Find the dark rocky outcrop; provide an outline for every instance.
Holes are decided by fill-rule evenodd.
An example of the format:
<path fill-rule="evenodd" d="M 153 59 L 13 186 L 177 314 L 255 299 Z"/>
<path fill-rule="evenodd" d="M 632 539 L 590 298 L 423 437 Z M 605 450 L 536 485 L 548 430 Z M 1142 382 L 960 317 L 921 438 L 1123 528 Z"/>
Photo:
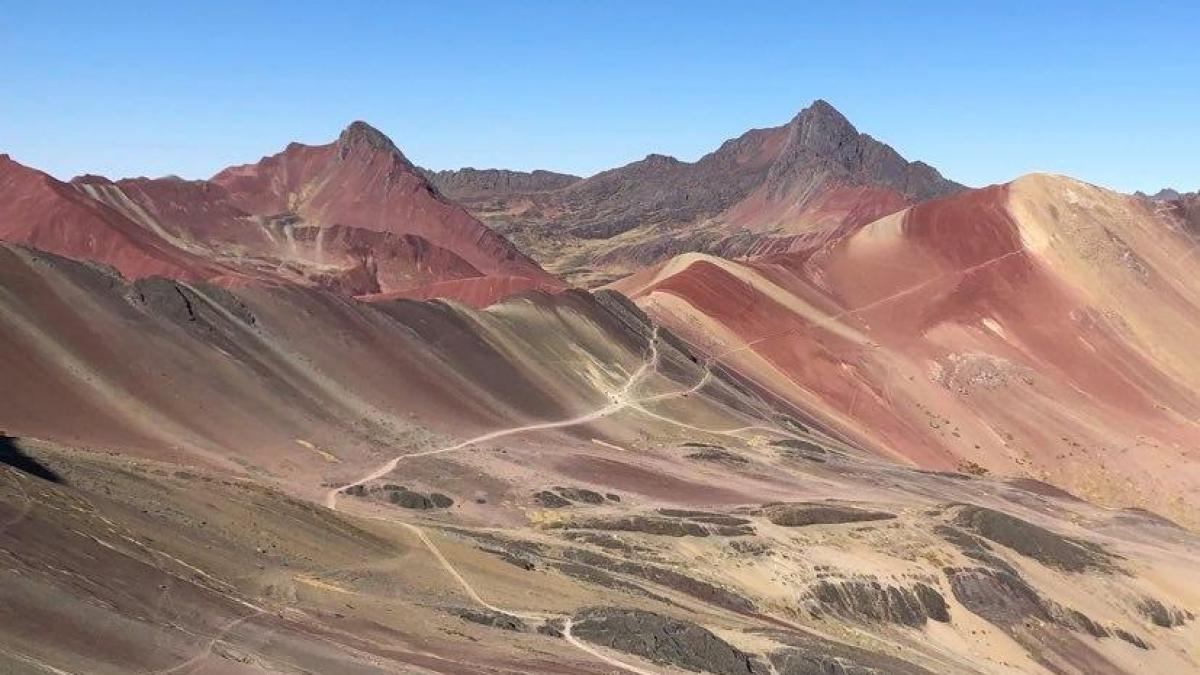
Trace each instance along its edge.
<path fill-rule="evenodd" d="M 838 524 L 885 520 L 896 518 L 895 514 L 827 503 L 783 503 L 765 505 L 762 511 L 773 524 L 788 527 L 799 527 L 824 524 Z"/>
<path fill-rule="evenodd" d="M 924 626 L 930 619 L 940 622 L 948 622 L 950 618 L 946 601 L 937 590 L 925 583 L 917 583 L 909 587 L 885 585 L 875 580 L 850 579 L 846 580 L 821 580 L 811 585 L 806 594 L 811 611 L 817 615 L 829 613 L 854 621 L 877 623 L 893 623 L 913 627 Z"/>
<path fill-rule="evenodd" d="M 1083 572 L 1089 570 L 1111 571 L 1114 567 L 1111 554 L 1096 544 L 1067 537 L 1008 514 L 988 508 L 971 505 L 960 507 L 954 521 L 958 526 L 968 529 L 989 540 L 1049 566 L 1071 572 Z"/>
<path fill-rule="evenodd" d="M 1044 598 L 1012 569 L 966 568 L 946 568 L 945 572 L 955 597 L 966 609 L 1014 634 L 1030 618 L 1046 624 L 1084 633 L 1096 638 L 1105 638 L 1130 634 L 1119 628 L 1110 629 L 1079 611 Z"/>
<path fill-rule="evenodd" d="M 670 517 L 683 518 L 697 522 L 708 523 L 731 526 L 741 526 L 750 524 L 751 521 L 745 518 L 712 512 L 682 509 L 664 508 L 657 511 L 661 514 Z"/>
<path fill-rule="evenodd" d="M 552 509 L 563 508 L 571 506 L 572 502 L 550 491 L 542 491 L 535 493 L 534 498 L 541 506 Z"/>
<path fill-rule="evenodd" d="M 709 531 L 701 524 L 678 519 L 650 516 L 633 515 L 607 518 L 593 518 L 579 519 L 558 523 L 552 523 L 548 527 L 636 532 L 660 536 L 683 537 L 687 536 L 700 537 L 709 537 Z"/>
<path fill-rule="evenodd" d="M 1157 626 L 1165 628 L 1171 628 L 1184 625 L 1185 623 L 1194 619 L 1192 612 L 1169 606 L 1156 599 L 1147 597 L 1141 599 L 1137 605 L 1139 612 Z"/>
<path fill-rule="evenodd" d="M 1144 650 L 1150 650 L 1150 645 L 1138 636 L 1119 628 L 1113 630 L 1113 632 L 1116 637 L 1137 647 Z"/>
<path fill-rule="evenodd" d="M 345 494 L 368 499 L 384 499 L 390 503 L 399 507 L 419 510 L 442 509 L 448 508 L 454 504 L 454 500 L 448 496 L 440 493 L 425 494 L 410 490 L 404 486 L 392 484 L 382 485 L 357 485 L 344 489 Z"/>
<path fill-rule="evenodd" d="M 542 545 L 534 542 L 515 540 L 491 534 L 456 528 L 444 528 L 449 532 L 475 541 L 479 550 L 493 555 L 514 566 L 527 571 L 537 569 L 544 560 L 546 552 Z"/>
<path fill-rule="evenodd" d="M 731 590 L 686 575 L 671 569 L 654 565 L 622 560 L 580 549 L 570 549 L 563 554 L 569 560 L 605 570 L 640 578 L 693 597 L 703 602 L 744 614 L 752 614 L 755 610 L 753 601 Z"/>
<path fill-rule="evenodd" d="M 574 616 L 572 634 L 591 643 L 635 655 L 657 663 L 696 672 L 707 672 L 719 675 L 754 675 L 769 672 L 752 656 L 740 651 L 706 629 L 691 622 L 639 610 L 600 607 L 584 609 Z"/>
<path fill-rule="evenodd" d="M 768 657 L 777 675 L 929 675 L 929 671 L 914 664 L 884 653 L 871 651 L 832 641 L 809 634 L 787 631 L 764 631 L 774 641 L 784 646 L 769 653 Z"/>
<path fill-rule="evenodd" d="M 571 501 L 595 505 L 601 504 L 606 500 L 601 493 L 585 488 L 556 486 L 554 490 L 558 495 Z"/>
<path fill-rule="evenodd" d="M 771 441 L 771 446 L 775 447 L 781 456 L 791 459 L 800 459 L 812 462 L 823 463 L 828 461 L 829 450 L 811 441 L 790 438 Z"/>
<path fill-rule="evenodd" d="M 726 515 L 665 509 L 660 511 L 660 515 L 635 515 L 589 518 L 580 518 L 549 524 L 549 528 L 586 529 L 608 531 L 622 531 L 674 537 L 745 536 L 754 534 L 755 530 L 746 519 Z M 672 515 L 676 513 L 681 514 L 698 513 L 695 517 L 688 515 Z"/>
<path fill-rule="evenodd" d="M 866 666 L 859 665 L 847 659 L 829 656 L 824 654 L 792 648 L 786 648 L 771 653 L 769 658 L 778 675 L 885 675 L 886 671 Z"/>
<path fill-rule="evenodd" d="M 724 449 L 715 448 L 706 448 L 687 454 L 686 458 L 694 460 L 734 466 L 739 465 L 747 464 L 748 460 L 742 456 Z"/>
<path fill-rule="evenodd" d="M 523 632 L 528 629 L 525 623 L 520 619 L 511 615 L 483 609 L 455 609 L 450 611 L 463 620 L 482 625 L 509 631 Z"/>
<path fill-rule="evenodd" d="M 534 498 L 541 506 L 548 508 L 564 508 L 579 503 L 594 505 L 603 504 L 606 500 L 606 496 L 596 491 L 584 488 L 574 487 L 555 486 L 552 490 L 543 490 L 535 493 Z M 619 497 L 611 495 L 618 498 L 609 501 L 619 501 Z"/>
<path fill-rule="evenodd" d="M 1006 571 L 974 567 L 970 568 L 948 568 L 944 570 L 950 584 L 953 595 L 967 610 L 997 625 L 1006 626 L 1017 624 L 1028 618 L 1034 618 L 1046 621 L 1051 619 L 1050 611 L 1038 593 L 1021 578 Z"/>
<path fill-rule="evenodd" d="M 539 634 L 557 638 L 563 637 L 564 621 L 557 619 L 545 622 L 537 627 L 536 632 Z"/>
<path fill-rule="evenodd" d="M 1083 613 L 1073 609 L 1065 608 L 1056 608 L 1055 615 L 1058 623 L 1086 633 L 1094 637 L 1099 638 L 1109 637 L 1111 633 L 1110 631 Z"/>
<path fill-rule="evenodd" d="M 564 532 L 564 537 L 573 541 L 577 541 L 591 544 L 603 548 L 627 552 L 632 552 L 640 547 L 630 544 L 617 536 L 602 532 L 576 531 Z"/>
<path fill-rule="evenodd" d="M 527 571 L 531 571 L 538 568 L 537 557 L 529 552 L 515 548 L 498 548 L 490 546 L 480 546 L 481 550 L 492 554 L 504 561 L 514 566 Z"/>
<path fill-rule="evenodd" d="M 797 450 L 819 454 L 825 454 L 829 452 L 823 447 L 813 442 L 801 439 L 788 438 L 771 441 L 770 445 L 774 447 L 789 450 Z"/>
<path fill-rule="evenodd" d="M 391 492 L 388 496 L 389 501 L 394 504 L 403 508 L 426 510 L 434 508 L 432 501 L 425 495 L 418 493 L 405 490 Z"/>
<path fill-rule="evenodd" d="M 621 591 L 634 595 L 649 598 L 664 603 L 673 605 L 678 604 L 663 596 L 652 592 L 636 584 L 625 580 L 593 566 L 566 561 L 552 563 L 552 567 L 561 573 L 576 580 L 595 585 L 607 589 Z"/>
<path fill-rule="evenodd" d="M 966 556 L 984 564 L 991 568 L 1007 572 L 1015 576 L 1019 576 L 1019 572 L 1005 560 L 994 553 L 990 545 L 986 540 L 957 528 L 946 525 L 939 525 L 934 527 L 934 532 L 956 547 Z"/>

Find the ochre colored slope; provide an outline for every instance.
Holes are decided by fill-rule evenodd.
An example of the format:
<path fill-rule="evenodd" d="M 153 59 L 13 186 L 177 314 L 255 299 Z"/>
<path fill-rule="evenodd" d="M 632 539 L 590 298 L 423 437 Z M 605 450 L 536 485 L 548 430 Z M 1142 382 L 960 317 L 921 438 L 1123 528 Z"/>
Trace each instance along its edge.
<path fill-rule="evenodd" d="M 670 665 L 708 668 L 727 675 L 749 675 L 747 663 L 771 662 L 779 672 L 939 673 L 1084 672 L 1191 672 L 1196 665 L 1196 537 L 1157 515 L 1095 506 L 1042 483 L 917 469 L 855 448 L 884 449 L 927 466 L 953 466 L 958 450 L 910 419 L 897 404 L 967 396 L 897 375 L 923 352 L 936 353 L 959 318 L 915 321 L 889 335 L 840 308 L 828 289 L 810 281 L 795 255 L 748 266 L 696 254 L 644 275 L 641 301 L 740 372 L 710 363 L 616 292 L 527 292 L 479 311 L 452 302 L 364 301 L 308 286 L 247 281 L 231 288 L 152 277 L 130 284 L 110 271 L 18 246 L 0 245 L 0 668 L 5 672 L 445 672 L 547 673 L 671 672 Z M 973 387 L 962 407 L 980 406 L 963 434 L 994 420 L 988 402 L 1020 406 L 1015 415 L 1043 412 L 1049 430 L 1098 416 L 1063 387 L 1008 393 L 985 368 L 982 379 L 946 377 L 951 387 Z M 683 637 L 664 645 L 640 640 L 649 629 Z M 685 312 L 684 294 L 726 319 Z M 861 282 L 856 289 L 881 307 L 878 288 Z"/>
<path fill-rule="evenodd" d="M 1180 223 L 1157 213 L 1144 202 L 1065 178 L 1035 175 L 1014 182 L 926 202 L 877 221 L 827 245 L 807 251 L 740 262 L 685 257 L 614 284 L 655 317 L 736 370 L 867 447 L 930 468 L 967 468 L 1038 477 L 1109 504 L 1142 506 L 1200 523 L 1200 425 L 1200 368 L 1193 351 L 1200 338 L 1200 285 L 1191 256 L 1195 244 Z"/>

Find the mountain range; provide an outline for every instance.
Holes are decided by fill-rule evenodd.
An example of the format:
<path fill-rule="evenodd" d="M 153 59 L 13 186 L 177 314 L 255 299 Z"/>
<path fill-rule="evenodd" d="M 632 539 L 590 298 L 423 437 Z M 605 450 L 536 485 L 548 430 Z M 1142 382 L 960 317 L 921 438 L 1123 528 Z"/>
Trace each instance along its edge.
<path fill-rule="evenodd" d="M 612 279 L 675 254 L 694 251 L 730 256 L 752 255 L 805 246 L 812 238 L 825 240 L 918 201 L 964 189 L 924 163 L 906 161 L 890 147 L 859 131 L 830 104 L 818 100 L 781 127 L 751 130 L 691 164 L 660 154 L 583 179 L 543 172 L 497 181 L 491 173 L 471 170 L 427 174 L 441 191 L 464 204 L 493 228 L 511 238 L 552 271 L 583 284 Z"/>
<path fill-rule="evenodd" d="M 659 154 L 588 177 L 497 169 L 428 170 L 414 165 L 380 130 L 355 121 L 327 145 L 298 145 L 200 180 L 81 176 L 65 182 L 0 154 L 0 672 L 21 673 L 665 673 L 878 675 L 884 673 L 1176 673 L 1200 670 L 1200 538 L 1200 265 L 1198 193 L 1121 194 L 1070 177 L 1040 174 L 970 189 L 859 131 L 830 104 L 817 100 L 780 127 L 750 130 L 692 163 Z"/>

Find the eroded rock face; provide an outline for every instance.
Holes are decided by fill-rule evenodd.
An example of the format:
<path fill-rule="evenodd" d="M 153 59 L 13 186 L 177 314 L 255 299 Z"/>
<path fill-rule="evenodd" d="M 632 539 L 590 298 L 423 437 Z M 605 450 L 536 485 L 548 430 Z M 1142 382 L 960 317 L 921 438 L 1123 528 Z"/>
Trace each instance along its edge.
<path fill-rule="evenodd" d="M 1142 599 L 1138 604 L 1139 612 L 1157 626 L 1165 628 L 1170 628 L 1181 626 L 1195 618 L 1192 612 L 1169 606 L 1156 599 L 1147 597 Z"/>
<path fill-rule="evenodd" d="M 930 619 L 941 622 L 948 622 L 950 618 L 947 605 L 940 592 L 927 584 L 917 583 L 909 587 L 882 584 L 877 580 L 821 580 L 812 585 L 807 592 L 810 608 L 817 614 L 828 612 L 851 620 L 863 622 L 888 622 L 913 627 L 924 626 Z"/>
<path fill-rule="evenodd" d="M 1119 628 L 1114 630 L 1114 634 L 1120 639 L 1133 645 L 1141 649 L 1146 650 L 1150 650 L 1150 645 L 1138 636 Z"/>
<path fill-rule="evenodd" d="M 859 665 L 845 659 L 818 654 L 795 649 L 785 649 L 772 654 L 770 658 L 772 664 L 779 675 L 884 675 L 884 671 L 874 668 Z"/>
<path fill-rule="evenodd" d="M 771 442 L 771 446 L 777 448 L 777 452 L 782 456 L 793 459 L 803 459 L 811 462 L 822 463 L 827 462 L 830 451 L 813 442 L 800 439 L 782 439 Z"/>
<path fill-rule="evenodd" d="M 563 508 L 571 506 L 572 502 L 548 490 L 537 492 L 534 496 L 535 501 L 543 507 L 552 509 Z"/>
<path fill-rule="evenodd" d="M 600 569 L 640 578 L 688 595 L 710 604 L 743 614 L 753 613 L 756 609 L 752 601 L 736 592 L 686 575 L 666 567 L 623 560 L 578 549 L 572 549 L 565 552 L 564 557 L 572 561 Z"/>
<path fill-rule="evenodd" d="M 764 507 L 763 512 L 773 524 L 788 527 L 800 527 L 812 525 L 852 523 L 894 519 L 895 515 L 887 512 L 866 510 L 853 507 L 831 504 L 809 503 L 793 503 L 789 504 L 774 504 Z"/>
<path fill-rule="evenodd" d="M 526 624 L 520 619 L 511 615 L 482 609 L 457 609 L 451 611 L 457 616 L 466 621 L 503 630 L 518 632 L 523 632 L 527 630 Z"/>
<path fill-rule="evenodd" d="M 636 532 L 654 535 L 677 537 L 709 537 L 709 531 L 700 524 L 677 519 L 649 516 L 624 516 L 624 517 L 576 519 L 568 522 L 551 524 L 551 527 Z"/>
<path fill-rule="evenodd" d="M 665 508 L 657 510 L 660 514 L 672 517 L 683 518 L 697 522 L 709 523 L 732 526 L 742 526 L 750 524 L 750 520 L 736 516 L 705 511 L 682 509 Z"/>
<path fill-rule="evenodd" d="M 450 508 L 454 503 L 454 499 L 448 496 L 437 492 L 425 494 L 410 490 L 404 486 L 392 484 L 382 485 L 356 485 L 346 489 L 345 493 L 352 496 L 370 499 L 384 499 L 392 504 L 404 508 L 423 510 Z"/>
<path fill-rule="evenodd" d="M 556 486 L 554 489 L 560 496 L 572 501 L 595 505 L 602 504 L 605 500 L 603 495 L 595 491 L 585 488 Z"/>
<path fill-rule="evenodd" d="M 600 505 L 606 501 L 606 496 L 598 492 L 586 488 L 574 487 L 555 486 L 552 490 L 543 490 L 535 493 L 534 498 L 540 505 L 546 508 L 564 508 L 580 503 L 590 505 Z M 611 495 L 609 501 L 619 501 L 619 496 Z"/>
<path fill-rule="evenodd" d="M 841 643 L 830 641 L 810 634 L 777 631 L 768 633 L 772 640 L 785 646 L 770 652 L 767 656 L 777 675 L 929 675 L 929 671 L 917 665 L 883 653 L 869 651 Z"/>
<path fill-rule="evenodd" d="M 710 447 L 701 449 L 685 455 L 689 459 L 733 466 L 748 464 L 748 459 L 740 455 L 721 448 Z"/>
<path fill-rule="evenodd" d="M 646 611 L 609 608 L 589 608 L 581 611 L 574 617 L 573 634 L 579 638 L 598 645 L 632 654 L 654 662 L 696 672 L 708 672 L 720 675 L 757 675 L 767 673 L 768 669 L 750 655 L 742 652 L 699 625 Z"/>
<path fill-rule="evenodd" d="M 660 511 L 660 515 L 637 515 L 585 518 L 579 518 L 547 525 L 552 528 L 583 529 L 634 532 L 661 536 L 682 537 L 739 536 L 753 535 L 755 531 L 748 520 L 723 514 L 666 509 Z"/>
<path fill-rule="evenodd" d="M 967 610 L 995 624 L 1005 626 L 1019 623 L 1030 617 L 1047 621 L 1051 618 L 1048 608 L 1036 591 L 1020 578 L 1006 571 L 975 567 L 971 568 L 948 568 L 944 571 L 950 583 L 953 595 Z"/>
<path fill-rule="evenodd" d="M 1005 513 L 984 507 L 968 505 L 960 509 L 954 521 L 957 525 L 971 530 L 987 539 L 1047 565 L 1070 572 L 1082 572 L 1090 570 L 1109 571 L 1114 568 L 1112 556 L 1097 544 L 1069 538 Z"/>

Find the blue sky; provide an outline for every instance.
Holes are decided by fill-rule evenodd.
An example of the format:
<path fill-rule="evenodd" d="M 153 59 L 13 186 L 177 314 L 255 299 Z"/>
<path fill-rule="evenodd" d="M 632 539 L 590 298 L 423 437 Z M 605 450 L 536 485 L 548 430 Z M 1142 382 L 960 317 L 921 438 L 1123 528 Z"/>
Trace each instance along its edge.
<path fill-rule="evenodd" d="M 1036 169 L 1064 173 L 1117 189 L 1200 188 L 1200 3 L 1054 2 L 953 3 L 841 2 L 424 2 L 416 3 L 110 2 L 4 3 L 0 15 L 0 151 L 64 178 L 80 173 L 206 177 L 225 165 L 252 161 L 293 141 L 326 142 L 353 119 L 366 119 L 392 137 L 413 161 L 434 168 L 501 166 L 521 169 L 544 168 L 587 174 L 658 152 L 692 160 L 748 128 L 781 124 L 813 99 L 826 98 L 868 133 L 970 185 L 999 182 Z"/>

